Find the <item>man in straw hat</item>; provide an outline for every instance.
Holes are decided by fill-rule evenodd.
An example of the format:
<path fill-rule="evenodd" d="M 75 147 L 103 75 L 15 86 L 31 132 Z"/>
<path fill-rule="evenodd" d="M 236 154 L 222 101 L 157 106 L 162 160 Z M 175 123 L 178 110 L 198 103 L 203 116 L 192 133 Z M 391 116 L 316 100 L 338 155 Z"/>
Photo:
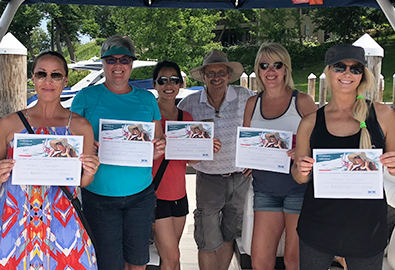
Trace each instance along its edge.
<path fill-rule="evenodd" d="M 198 255 L 200 269 L 228 269 L 233 253 L 233 241 L 241 234 L 244 199 L 250 180 L 241 173 L 242 169 L 235 167 L 235 158 L 237 127 L 242 126 L 245 106 L 248 98 L 255 93 L 243 87 L 228 84 L 239 79 L 244 70 L 239 62 L 229 62 L 226 54 L 218 50 L 214 50 L 205 55 L 202 65 L 191 70 L 190 75 L 195 79 L 205 84 L 204 90 L 185 97 L 179 104 L 179 108 L 190 113 L 195 121 L 209 121 L 214 122 L 215 136 L 223 143 L 220 151 L 214 155 L 214 161 L 202 161 L 194 166 L 197 172 L 196 177 L 197 208 L 194 213 L 195 217 L 195 238 L 199 251 Z"/>

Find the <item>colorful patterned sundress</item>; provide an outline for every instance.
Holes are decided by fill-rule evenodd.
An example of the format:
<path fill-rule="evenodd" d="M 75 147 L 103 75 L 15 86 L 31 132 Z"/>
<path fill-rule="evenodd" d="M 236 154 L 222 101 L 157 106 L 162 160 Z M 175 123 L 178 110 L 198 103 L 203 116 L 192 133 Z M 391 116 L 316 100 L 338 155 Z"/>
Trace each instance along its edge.
<path fill-rule="evenodd" d="M 37 270 L 70 270 L 97 269 L 96 257 L 94 248 L 91 241 L 70 201 L 58 186 L 11 185 L 12 174 L 9 180 L 2 184 L 0 188 L 0 207 L 1 215 L 0 226 L 0 269 Z M 68 126 L 64 127 L 45 128 L 32 128 L 36 134 L 64 135 L 71 135 Z M 13 158 L 13 141 L 8 145 L 7 154 L 8 159 Z M 73 187 L 67 187 L 74 196 L 78 196 L 79 188 Z M 28 133 L 26 129 L 20 133 Z"/>

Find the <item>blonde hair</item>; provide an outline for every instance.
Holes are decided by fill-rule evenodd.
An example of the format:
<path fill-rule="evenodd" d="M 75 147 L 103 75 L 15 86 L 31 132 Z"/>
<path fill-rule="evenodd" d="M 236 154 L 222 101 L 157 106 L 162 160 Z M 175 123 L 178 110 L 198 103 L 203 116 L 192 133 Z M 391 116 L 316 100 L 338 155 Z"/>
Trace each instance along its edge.
<path fill-rule="evenodd" d="M 286 74 L 284 78 L 285 85 L 290 89 L 294 89 L 294 82 L 292 78 L 292 73 L 291 58 L 289 54 L 285 48 L 281 44 L 275 43 L 265 43 L 260 46 L 260 48 L 257 53 L 255 61 L 254 69 L 256 76 L 257 80 L 258 92 L 265 91 L 265 86 L 262 80 L 259 75 L 259 64 L 263 55 L 271 61 L 276 62 L 282 62 L 284 65 L 286 70 Z"/>
<path fill-rule="evenodd" d="M 371 104 L 368 106 L 364 98 L 357 98 L 353 106 L 352 113 L 353 118 L 359 123 L 364 122 L 366 123 L 366 120 L 368 116 L 369 108 Z M 360 83 L 356 89 L 356 96 L 362 96 L 364 92 L 371 91 L 374 87 L 374 78 L 371 72 L 364 66 L 364 69 Z M 368 129 L 365 127 L 361 127 L 361 131 L 360 142 L 359 148 L 364 149 L 370 149 L 372 148 L 370 135 Z M 324 70 L 327 79 L 326 80 L 327 87 L 331 92 L 332 87 L 330 77 L 329 66 L 326 66 Z"/>

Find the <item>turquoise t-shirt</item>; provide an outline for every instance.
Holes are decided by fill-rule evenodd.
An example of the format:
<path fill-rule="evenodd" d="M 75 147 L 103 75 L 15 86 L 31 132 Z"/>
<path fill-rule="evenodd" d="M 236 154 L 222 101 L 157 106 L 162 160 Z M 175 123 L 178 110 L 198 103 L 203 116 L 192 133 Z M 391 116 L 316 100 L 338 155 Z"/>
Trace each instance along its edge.
<path fill-rule="evenodd" d="M 99 129 L 99 119 L 105 119 L 151 122 L 154 120 L 161 120 L 161 115 L 156 100 L 153 94 L 146 90 L 134 87 L 132 91 L 126 94 L 116 94 L 107 89 L 104 84 L 83 88 L 75 97 L 70 110 L 84 117 L 92 124 L 95 140 L 99 141 L 98 137 Z M 138 193 L 148 187 L 152 181 L 151 167 L 138 167 L 120 166 L 101 164 L 95 176 L 94 180 L 86 189 L 98 195 L 119 197 L 132 195 Z"/>

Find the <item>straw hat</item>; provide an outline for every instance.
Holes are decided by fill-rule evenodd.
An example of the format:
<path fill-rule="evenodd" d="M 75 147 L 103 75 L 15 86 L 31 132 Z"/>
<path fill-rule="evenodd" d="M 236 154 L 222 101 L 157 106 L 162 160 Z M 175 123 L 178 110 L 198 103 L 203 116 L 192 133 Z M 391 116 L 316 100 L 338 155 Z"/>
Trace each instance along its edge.
<path fill-rule="evenodd" d="M 73 148 L 72 145 L 69 144 L 66 138 L 61 138 L 63 139 L 54 139 L 50 141 L 50 145 L 53 149 L 58 150 L 58 148 L 57 148 L 56 144 L 60 143 L 65 147 Z"/>
<path fill-rule="evenodd" d="M 219 50 L 215 49 L 210 52 L 206 54 L 203 61 L 203 65 L 200 66 L 195 68 L 190 71 L 190 76 L 196 80 L 202 82 L 203 82 L 202 69 L 207 66 L 213 64 L 224 64 L 229 67 L 233 70 L 233 72 L 230 78 L 229 83 L 231 83 L 239 79 L 242 74 L 244 70 L 242 65 L 238 62 L 229 62 L 227 57 L 225 53 Z"/>
<path fill-rule="evenodd" d="M 278 132 L 272 133 L 269 132 L 265 134 L 265 136 L 266 140 L 267 140 L 269 141 L 272 136 L 276 138 L 278 141 L 280 138 L 279 134 Z"/>
<path fill-rule="evenodd" d="M 348 159 L 354 164 L 356 164 L 355 159 L 356 157 L 360 157 L 363 161 L 369 161 L 369 160 L 366 155 L 365 152 L 362 152 L 358 153 L 353 153 L 348 155 Z"/>
<path fill-rule="evenodd" d="M 191 125 L 190 128 L 191 131 L 194 131 L 194 129 L 198 128 L 202 131 L 204 131 L 205 130 L 202 125 L 203 124 L 193 124 L 195 125 Z"/>
<path fill-rule="evenodd" d="M 137 124 L 139 125 L 129 125 L 128 128 L 129 132 L 133 133 L 133 129 L 137 129 L 136 128 L 141 132 L 143 131 L 143 127 L 142 124 Z"/>

